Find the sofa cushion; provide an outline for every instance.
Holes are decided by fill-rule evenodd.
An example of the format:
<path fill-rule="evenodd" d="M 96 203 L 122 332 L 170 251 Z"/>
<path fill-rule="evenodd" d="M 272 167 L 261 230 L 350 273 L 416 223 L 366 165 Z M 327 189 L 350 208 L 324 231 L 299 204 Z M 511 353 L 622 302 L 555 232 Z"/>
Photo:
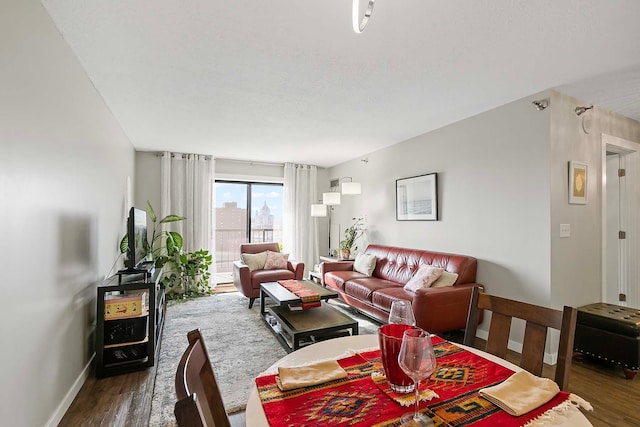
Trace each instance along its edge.
<path fill-rule="evenodd" d="M 458 278 L 458 274 L 454 273 L 450 273 L 446 271 L 444 271 L 440 277 L 430 286 L 434 288 L 442 287 L 453 286 Z"/>
<path fill-rule="evenodd" d="M 334 271 L 327 273 L 324 277 L 324 282 L 325 286 L 330 286 L 341 291 L 344 291 L 344 286 L 345 282 L 353 279 L 362 278 L 368 277 L 360 273 L 349 270 L 347 271 Z"/>
<path fill-rule="evenodd" d="M 261 270 L 263 269 L 267 258 L 267 251 L 254 254 L 246 253 L 241 254 L 242 262 L 247 265 L 250 271 Z"/>
<path fill-rule="evenodd" d="M 364 278 L 348 280 L 344 285 L 344 292 L 361 300 L 371 302 L 371 295 L 376 291 L 390 287 L 397 287 L 401 289 L 403 288 L 396 283 L 381 279 L 370 277 L 366 277 Z"/>
<path fill-rule="evenodd" d="M 375 255 L 370 254 L 358 253 L 355 259 L 353 268 L 354 270 L 367 276 L 371 276 L 376 264 L 376 259 Z"/>
<path fill-rule="evenodd" d="M 372 295 L 371 300 L 372 305 L 389 312 L 393 301 L 400 300 L 405 300 L 412 301 L 414 294 L 405 290 L 400 286 L 393 286 L 389 287 L 375 291 Z"/>
<path fill-rule="evenodd" d="M 429 287 L 440 278 L 444 271 L 444 269 L 438 267 L 434 267 L 429 265 L 421 265 L 418 270 L 410 280 L 405 284 L 404 289 L 408 291 L 415 292 L 421 288 L 425 288 Z"/>
<path fill-rule="evenodd" d="M 264 269 L 268 270 L 277 269 L 286 269 L 288 260 L 289 254 L 282 253 L 270 251 L 267 251 L 265 264 L 264 265 Z"/>
<path fill-rule="evenodd" d="M 447 253 L 394 247 L 370 244 L 363 253 L 376 255 L 377 261 L 373 276 L 392 281 L 404 285 L 414 276 L 420 265 L 426 264 L 442 268 L 450 272 L 459 273 L 457 284 L 474 283 L 476 278 L 477 262 L 475 258 L 467 256 Z"/>

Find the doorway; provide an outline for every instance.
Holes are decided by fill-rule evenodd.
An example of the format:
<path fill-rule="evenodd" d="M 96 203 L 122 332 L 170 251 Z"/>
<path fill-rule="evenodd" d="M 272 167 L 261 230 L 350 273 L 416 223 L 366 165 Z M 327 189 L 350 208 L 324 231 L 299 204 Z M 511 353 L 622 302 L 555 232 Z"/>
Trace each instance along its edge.
<path fill-rule="evenodd" d="M 603 176 L 602 209 L 603 216 L 602 239 L 603 272 L 602 301 L 623 306 L 640 307 L 638 287 L 638 264 L 637 260 L 638 248 L 637 218 L 640 196 L 640 187 L 637 181 L 640 157 L 638 144 L 604 134 L 602 139 L 603 153 Z"/>

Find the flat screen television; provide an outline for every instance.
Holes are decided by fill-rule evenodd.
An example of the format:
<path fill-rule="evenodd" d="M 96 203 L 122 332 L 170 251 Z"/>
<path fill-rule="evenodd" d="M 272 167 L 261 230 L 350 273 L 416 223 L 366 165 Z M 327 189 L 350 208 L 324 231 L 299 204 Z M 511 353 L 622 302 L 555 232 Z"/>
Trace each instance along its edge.
<path fill-rule="evenodd" d="M 125 266 L 129 271 L 134 270 L 147 270 L 140 265 L 145 261 L 148 247 L 147 238 L 146 211 L 132 207 L 130 210 L 127 225 L 127 232 L 128 246 L 127 257 L 125 261 Z"/>

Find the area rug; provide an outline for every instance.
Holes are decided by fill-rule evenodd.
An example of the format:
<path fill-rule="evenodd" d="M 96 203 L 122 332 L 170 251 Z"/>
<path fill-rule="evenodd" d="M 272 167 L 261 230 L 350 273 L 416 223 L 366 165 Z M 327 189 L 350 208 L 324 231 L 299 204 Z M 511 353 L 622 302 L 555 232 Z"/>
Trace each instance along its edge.
<path fill-rule="evenodd" d="M 178 362 L 187 344 L 187 332 L 197 328 L 201 330 L 220 388 L 226 410 L 230 414 L 244 410 L 256 377 L 279 359 L 287 354 L 261 318 L 258 303 L 252 309 L 248 309 L 247 298 L 236 292 L 219 294 L 182 301 L 168 301 L 153 396 L 149 426 L 176 426 L 173 411 L 175 400 L 174 377 Z M 331 305 L 348 314 L 359 322 L 359 334 L 372 334 L 377 333 L 378 324 L 351 309 L 345 304 L 336 300 L 330 300 Z"/>

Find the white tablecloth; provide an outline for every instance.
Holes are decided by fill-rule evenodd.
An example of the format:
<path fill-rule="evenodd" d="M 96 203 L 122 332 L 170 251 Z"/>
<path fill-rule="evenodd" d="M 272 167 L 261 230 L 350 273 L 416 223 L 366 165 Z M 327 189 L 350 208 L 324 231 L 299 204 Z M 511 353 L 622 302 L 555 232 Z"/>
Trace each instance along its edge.
<path fill-rule="evenodd" d="M 300 349 L 285 356 L 272 365 L 266 372 L 275 373 L 278 366 L 295 366 L 332 358 L 336 359 L 347 356 L 350 351 L 354 353 L 367 349 L 379 348 L 377 335 L 356 335 L 354 336 L 342 337 L 320 342 Z M 257 387 L 254 385 L 249 397 L 246 409 L 246 427 L 269 427 L 268 423 L 259 398 Z M 569 418 L 561 425 L 575 427 L 587 427 L 592 425 L 576 407 L 569 414 Z M 523 370 L 516 365 L 480 350 L 457 344 L 457 345 L 517 372 Z"/>

